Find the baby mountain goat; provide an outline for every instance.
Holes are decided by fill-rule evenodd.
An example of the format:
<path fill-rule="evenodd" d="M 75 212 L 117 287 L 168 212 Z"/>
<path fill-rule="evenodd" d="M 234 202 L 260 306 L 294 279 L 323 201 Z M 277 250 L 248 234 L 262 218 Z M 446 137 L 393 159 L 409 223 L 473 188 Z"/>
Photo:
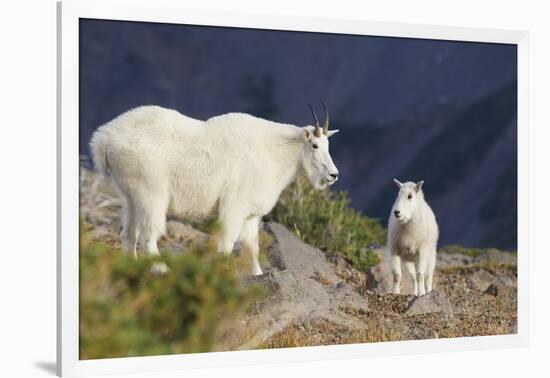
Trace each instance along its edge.
<path fill-rule="evenodd" d="M 423 295 L 432 291 L 433 283 L 433 276 L 436 264 L 436 250 L 439 231 L 435 216 L 429 205 L 425 201 L 422 189 L 423 181 L 416 183 L 410 182 L 402 183 L 394 179 L 399 189 L 398 195 L 393 207 L 389 218 L 387 247 L 394 279 L 393 293 L 400 294 L 401 272 L 401 260 L 403 260 L 405 267 L 413 279 L 413 289 L 416 296 Z"/>
<path fill-rule="evenodd" d="M 240 113 L 229 113 L 203 121 L 190 118 L 175 111 L 156 106 L 143 106 L 126 112 L 99 128 L 91 138 L 91 150 L 96 168 L 104 175 L 110 175 L 123 198 L 122 230 L 121 237 L 123 250 L 132 251 L 137 256 L 138 239 L 142 241 L 147 253 L 158 254 L 157 240 L 164 233 L 167 214 L 190 219 L 202 219 L 216 214 L 222 227 L 217 251 L 230 254 L 236 241 L 240 239 L 244 248 L 251 251 L 253 263 L 253 274 L 257 275 L 262 273 L 258 260 L 258 228 L 261 217 L 271 211 L 283 190 L 294 181 L 298 173 L 303 170 L 312 184 L 319 190 L 337 181 L 338 173 L 329 153 L 329 137 L 339 130 L 329 131 L 328 111 L 325 106 L 325 120 L 322 129 L 314 111 L 310 106 L 315 122 L 313 126 L 298 127 L 293 125 L 277 123 Z"/>

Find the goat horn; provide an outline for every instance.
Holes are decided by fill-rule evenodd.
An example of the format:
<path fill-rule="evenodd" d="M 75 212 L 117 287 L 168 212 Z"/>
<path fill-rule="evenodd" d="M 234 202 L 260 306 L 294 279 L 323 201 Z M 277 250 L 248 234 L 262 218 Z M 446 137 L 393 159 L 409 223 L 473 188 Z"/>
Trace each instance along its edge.
<path fill-rule="evenodd" d="M 321 102 L 325 111 L 325 116 L 323 128 L 323 133 L 326 135 L 328 135 L 329 123 L 329 113 L 327 108 L 324 102 Z"/>
<path fill-rule="evenodd" d="M 320 137 L 321 135 L 321 131 L 319 123 L 319 121 L 313 108 L 310 103 L 308 105 L 312 113 L 313 117 L 315 121 L 315 129 L 314 134 L 316 137 Z"/>

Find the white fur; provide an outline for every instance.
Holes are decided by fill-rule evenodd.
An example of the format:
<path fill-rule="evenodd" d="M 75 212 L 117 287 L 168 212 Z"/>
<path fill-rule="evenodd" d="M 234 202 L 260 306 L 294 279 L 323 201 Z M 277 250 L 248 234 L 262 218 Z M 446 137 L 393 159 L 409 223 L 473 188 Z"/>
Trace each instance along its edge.
<path fill-rule="evenodd" d="M 387 249 L 394 280 L 393 293 L 400 294 L 401 272 L 401 259 L 413 279 L 413 285 L 414 295 L 423 295 L 432 291 L 433 285 L 433 276 L 436 264 L 436 252 L 439 233 L 438 227 L 434 213 L 425 200 L 422 189 L 423 180 L 418 183 L 407 182 L 403 184 L 398 181 L 394 180 L 399 188 L 399 192 L 389 217 Z"/>
<path fill-rule="evenodd" d="M 189 219 L 202 219 L 216 214 L 222 227 L 217 251 L 231 254 L 235 240 L 240 240 L 253 254 L 253 274 L 261 274 L 258 258 L 258 227 L 260 219 L 274 207 L 281 193 L 295 178 L 302 168 L 316 188 L 321 189 L 337 181 L 329 175 L 338 173 L 329 154 L 328 135 L 314 136 L 314 126 L 299 127 L 272 122 L 241 113 L 233 113 L 217 116 L 205 121 L 196 120 L 174 111 L 156 106 L 145 106 L 130 110 L 99 128 L 92 137 L 91 148 L 96 168 L 105 175 L 110 174 L 124 199 L 121 237 L 124 250 L 133 250 L 136 255 L 138 239 L 143 240 L 148 253 L 158 253 L 157 240 L 165 231 L 166 214 L 170 214 Z"/>

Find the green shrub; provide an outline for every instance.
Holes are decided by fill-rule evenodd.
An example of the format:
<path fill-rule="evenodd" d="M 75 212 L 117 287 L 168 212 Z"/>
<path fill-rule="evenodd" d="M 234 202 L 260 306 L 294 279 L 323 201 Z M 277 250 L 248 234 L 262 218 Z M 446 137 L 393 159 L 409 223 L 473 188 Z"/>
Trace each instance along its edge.
<path fill-rule="evenodd" d="M 384 244 L 386 240 L 386 231 L 377 220 L 367 217 L 352 209 L 346 192 L 333 192 L 329 190 L 321 191 L 315 190 L 305 177 L 299 177 L 297 181 L 284 191 L 278 204 L 272 212 L 272 216 L 274 220 L 283 224 L 293 231 L 300 238 L 305 242 L 319 248 L 329 254 L 339 254 L 356 268 L 363 271 L 379 262 L 379 258 L 372 250 L 368 249 L 369 246 Z"/>
<path fill-rule="evenodd" d="M 486 253 L 487 249 L 477 248 L 469 248 L 458 245 L 452 244 L 454 245 L 449 245 L 445 246 L 440 249 L 440 252 L 449 253 L 453 253 L 460 254 L 474 258 L 479 257 L 481 254 Z"/>
<path fill-rule="evenodd" d="M 84 232 L 81 236 L 80 255 L 80 358 L 85 359 L 201 352 L 211 351 L 215 343 L 218 330 L 232 321 L 261 293 L 257 287 L 247 288 L 241 285 L 238 273 L 237 259 L 217 255 L 210 246 L 199 246 L 178 255 L 167 253 L 157 257 L 142 257 L 138 259 L 122 254 L 103 243 L 93 240 Z M 151 269 L 152 265 L 159 262 L 165 263 L 170 269 L 165 275 L 154 274 Z"/>

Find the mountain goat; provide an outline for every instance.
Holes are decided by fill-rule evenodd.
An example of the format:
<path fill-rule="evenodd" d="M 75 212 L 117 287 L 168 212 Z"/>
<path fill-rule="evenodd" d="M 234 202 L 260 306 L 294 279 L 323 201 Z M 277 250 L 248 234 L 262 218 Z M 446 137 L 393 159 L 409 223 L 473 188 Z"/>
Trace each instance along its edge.
<path fill-rule="evenodd" d="M 158 254 L 157 240 L 164 233 L 167 214 L 189 219 L 203 219 L 215 215 L 221 225 L 221 235 L 217 242 L 218 252 L 230 254 L 236 241 L 240 240 L 252 255 L 253 275 L 262 274 L 258 259 L 258 228 L 261 217 L 271 211 L 283 190 L 294 181 L 298 173 L 303 170 L 312 184 L 319 190 L 338 181 L 338 172 L 329 153 L 329 138 L 339 130 L 329 130 L 328 112 L 325 106 L 325 119 L 322 129 L 312 107 L 315 125 L 301 127 L 273 122 L 242 113 L 229 113 L 201 121 L 186 116 L 176 111 L 156 106 L 143 106 L 125 112 L 96 130 L 90 142 L 95 168 L 104 175 L 110 175 L 123 198 L 122 227 L 121 238 L 123 251 L 132 251 L 136 257 L 138 240 L 142 240 L 147 253 Z"/>
<path fill-rule="evenodd" d="M 401 183 L 395 179 L 394 180 L 400 190 L 391 211 L 388 224 L 388 239 L 387 246 L 394 280 L 393 293 L 400 294 L 401 272 L 401 259 L 413 279 L 414 296 L 423 295 L 432 291 L 433 283 L 433 278 L 436 262 L 436 251 L 439 231 L 435 216 L 432 210 L 425 200 L 422 188 L 424 181 L 416 183 L 411 182 Z"/>

